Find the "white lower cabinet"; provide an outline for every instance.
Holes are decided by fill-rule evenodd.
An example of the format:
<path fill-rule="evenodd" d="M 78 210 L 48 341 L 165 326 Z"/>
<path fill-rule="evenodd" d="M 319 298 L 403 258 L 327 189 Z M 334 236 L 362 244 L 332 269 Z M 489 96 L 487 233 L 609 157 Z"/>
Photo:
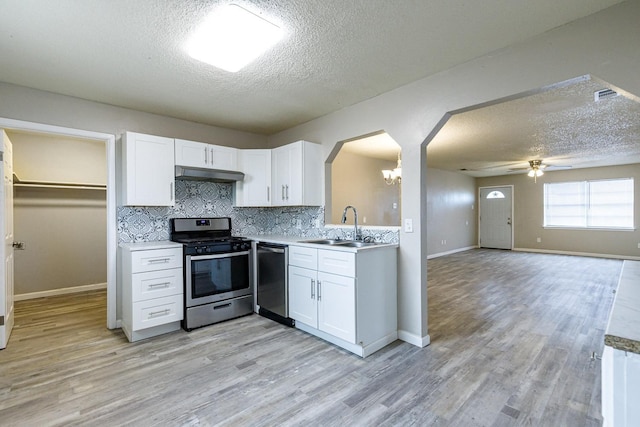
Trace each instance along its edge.
<path fill-rule="evenodd" d="M 602 404 L 603 426 L 608 427 L 626 427 L 637 426 L 640 421 L 640 377 L 640 354 L 619 350 L 605 345 L 602 360 Z"/>
<path fill-rule="evenodd" d="M 289 314 L 296 322 L 296 327 L 333 343 L 363 357 L 376 351 L 397 339 L 397 279 L 396 247 L 382 248 L 356 252 L 314 248 L 303 246 L 289 246 Z"/>
<path fill-rule="evenodd" d="M 355 278 L 342 276 L 322 272 L 318 272 L 318 329 L 351 343 L 356 344 L 356 329 Z"/>
<path fill-rule="evenodd" d="M 129 341 L 136 341 L 180 329 L 180 323 L 183 318 L 184 309 L 183 302 L 183 258 L 182 245 L 171 242 L 150 242 L 125 244 L 120 245 L 121 282 L 122 286 L 122 328 Z"/>

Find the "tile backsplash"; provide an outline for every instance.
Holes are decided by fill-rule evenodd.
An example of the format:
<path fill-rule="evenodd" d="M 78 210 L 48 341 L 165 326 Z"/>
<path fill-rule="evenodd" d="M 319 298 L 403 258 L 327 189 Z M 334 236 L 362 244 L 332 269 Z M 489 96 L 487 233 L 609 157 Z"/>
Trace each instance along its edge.
<path fill-rule="evenodd" d="M 118 242 L 142 242 L 168 240 L 170 228 L 169 219 L 189 217 L 230 217 L 234 235 L 270 235 L 299 236 L 303 238 L 352 238 L 353 230 L 349 227 L 324 227 L 324 207 L 285 207 L 237 208 L 233 206 L 233 184 L 196 181 L 176 180 L 176 202 L 174 207 L 119 207 L 117 214 Z M 399 235 L 397 228 L 370 228 L 362 227 L 362 236 L 372 236 L 376 241 L 398 243 Z M 320 223 L 320 228 L 315 227 L 316 223 Z"/>

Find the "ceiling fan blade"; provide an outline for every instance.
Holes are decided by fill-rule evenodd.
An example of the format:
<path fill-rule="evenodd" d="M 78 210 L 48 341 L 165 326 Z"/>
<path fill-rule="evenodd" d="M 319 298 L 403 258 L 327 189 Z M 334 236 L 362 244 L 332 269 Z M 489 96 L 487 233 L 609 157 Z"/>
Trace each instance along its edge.
<path fill-rule="evenodd" d="M 573 167 L 569 165 L 562 166 L 558 165 L 546 165 L 546 166 L 545 170 L 549 171 L 556 170 L 565 170 L 570 169 Z"/>

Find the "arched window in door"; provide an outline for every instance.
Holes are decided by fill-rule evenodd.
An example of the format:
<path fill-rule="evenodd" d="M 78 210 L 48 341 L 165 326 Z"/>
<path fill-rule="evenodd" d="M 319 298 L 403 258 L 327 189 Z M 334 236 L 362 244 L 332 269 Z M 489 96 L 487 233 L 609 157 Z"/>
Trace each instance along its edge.
<path fill-rule="evenodd" d="M 500 191 L 492 191 L 485 197 L 488 199 L 500 199 L 505 198 L 505 194 Z"/>

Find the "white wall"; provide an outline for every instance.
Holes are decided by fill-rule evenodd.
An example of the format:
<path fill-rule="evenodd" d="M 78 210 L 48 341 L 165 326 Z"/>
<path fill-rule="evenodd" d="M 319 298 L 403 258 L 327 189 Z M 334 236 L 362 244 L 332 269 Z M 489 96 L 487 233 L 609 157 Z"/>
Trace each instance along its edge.
<path fill-rule="evenodd" d="M 413 219 L 413 233 L 401 232 L 399 256 L 399 321 L 400 337 L 414 343 L 423 344 L 429 342 L 426 286 L 427 226 L 426 152 L 424 145 L 448 113 L 530 91 L 589 74 L 600 78 L 615 86 L 638 96 L 640 92 L 638 41 L 640 37 L 640 2 L 628 1 L 543 34 L 539 36 L 490 54 L 328 115 L 269 137 L 269 146 L 277 146 L 293 140 L 305 139 L 321 143 L 326 157 L 337 142 L 384 129 L 402 147 L 403 159 L 403 178 L 402 211 L 403 219 Z"/>

